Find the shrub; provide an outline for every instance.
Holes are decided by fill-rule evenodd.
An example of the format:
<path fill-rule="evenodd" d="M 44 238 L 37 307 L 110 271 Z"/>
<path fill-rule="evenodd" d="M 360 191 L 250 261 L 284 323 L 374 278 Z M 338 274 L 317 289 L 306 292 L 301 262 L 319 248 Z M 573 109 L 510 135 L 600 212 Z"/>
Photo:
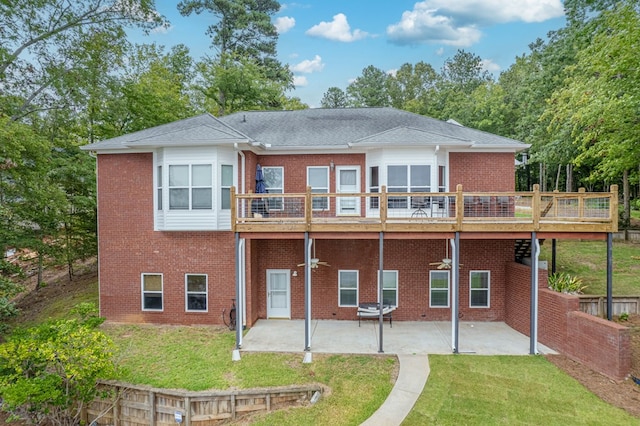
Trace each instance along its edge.
<path fill-rule="evenodd" d="M 582 282 L 580 278 L 564 273 L 560 272 L 550 275 L 548 279 L 549 287 L 551 289 L 558 292 L 572 294 L 582 294 L 586 286 Z"/>
<path fill-rule="evenodd" d="M 0 345 L 0 397 L 3 401 L 2 409 L 12 412 L 18 412 L 36 425 L 47 421 L 59 425 L 79 425 L 81 408 L 97 396 L 96 380 L 115 378 L 116 369 L 113 359 L 116 348 L 110 338 L 96 328 L 100 321 L 96 321 L 96 316 L 89 313 L 86 305 L 78 309 L 83 318 L 76 319 L 51 321 L 25 330 L 15 330 L 6 343 Z"/>

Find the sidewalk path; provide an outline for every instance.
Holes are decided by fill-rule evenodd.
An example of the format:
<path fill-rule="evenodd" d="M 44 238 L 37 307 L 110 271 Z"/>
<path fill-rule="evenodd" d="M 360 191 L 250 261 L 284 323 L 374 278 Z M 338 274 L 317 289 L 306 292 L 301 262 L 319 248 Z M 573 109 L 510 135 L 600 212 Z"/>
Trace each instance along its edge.
<path fill-rule="evenodd" d="M 430 372 L 429 364 L 427 355 L 398 354 L 400 368 L 397 380 L 391 392 L 388 397 L 378 410 L 368 419 L 361 426 L 385 426 L 400 425 L 412 409 L 416 401 L 422 392 Z"/>

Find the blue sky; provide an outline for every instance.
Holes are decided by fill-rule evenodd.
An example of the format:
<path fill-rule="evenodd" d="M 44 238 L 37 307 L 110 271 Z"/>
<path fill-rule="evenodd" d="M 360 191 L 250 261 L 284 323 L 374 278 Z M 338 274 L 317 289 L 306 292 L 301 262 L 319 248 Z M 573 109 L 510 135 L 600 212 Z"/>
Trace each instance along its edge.
<path fill-rule="evenodd" d="M 483 58 L 485 68 L 497 75 L 512 64 L 516 57 L 529 52 L 528 45 L 538 38 L 545 39 L 548 32 L 563 27 L 565 22 L 562 0 L 333 0 L 302 0 L 295 2 L 281 2 L 282 8 L 273 19 L 279 32 L 278 55 L 280 60 L 289 65 L 295 76 L 296 89 L 288 94 L 299 98 L 312 107 L 319 107 L 323 95 L 329 87 L 335 86 L 345 90 L 350 81 L 361 75 L 363 69 L 370 64 L 391 73 L 405 63 L 429 62 L 438 72 L 444 61 L 462 48 Z M 168 29 L 134 40 L 140 42 L 155 42 L 169 47 L 179 43 L 187 45 L 195 59 L 216 53 L 210 49 L 210 39 L 205 34 L 206 28 L 214 22 L 212 15 L 180 16 L 176 8 L 177 1 L 157 0 L 157 10 L 172 23 Z"/>

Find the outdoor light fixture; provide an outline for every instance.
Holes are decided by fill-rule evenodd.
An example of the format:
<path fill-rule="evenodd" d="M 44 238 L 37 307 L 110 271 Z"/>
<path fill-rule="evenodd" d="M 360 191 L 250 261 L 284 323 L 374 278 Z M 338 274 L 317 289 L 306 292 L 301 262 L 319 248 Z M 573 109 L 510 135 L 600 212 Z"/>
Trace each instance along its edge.
<path fill-rule="evenodd" d="M 334 171 L 335 167 L 335 164 L 333 160 L 331 160 L 330 163 L 330 170 L 333 171 Z"/>

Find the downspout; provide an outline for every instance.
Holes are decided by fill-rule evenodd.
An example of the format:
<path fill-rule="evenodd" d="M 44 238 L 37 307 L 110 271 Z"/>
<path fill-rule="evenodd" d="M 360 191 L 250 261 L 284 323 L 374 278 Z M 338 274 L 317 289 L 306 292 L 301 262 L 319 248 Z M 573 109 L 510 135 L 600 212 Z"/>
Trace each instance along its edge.
<path fill-rule="evenodd" d="M 246 194 L 245 180 L 246 160 L 245 155 L 242 150 L 240 150 L 237 143 L 234 143 L 234 149 L 237 151 L 241 158 L 241 194 Z M 241 216 L 246 218 L 245 204 L 244 201 L 241 205 Z"/>
<path fill-rule="evenodd" d="M 314 240 L 309 238 L 309 233 L 305 232 L 304 240 L 305 242 L 305 284 L 304 288 L 305 292 L 305 339 L 304 352 L 310 352 L 311 348 L 311 257 L 311 246 Z M 305 360 L 307 359 L 307 355 L 305 353 Z"/>
<path fill-rule="evenodd" d="M 613 266 L 612 251 L 613 243 L 612 241 L 613 235 L 610 231 L 607 235 L 607 303 L 607 318 L 610 322 L 612 319 L 612 315 L 613 307 L 612 302 Z"/>
<path fill-rule="evenodd" d="M 459 249 L 460 235 L 457 231 L 454 238 L 450 240 L 452 252 L 452 328 L 452 352 L 457 354 L 459 351 L 459 299 L 458 295 L 459 291 Z"/>
<path fill-rule="evenodd" d="M 240 291 L 240 262 L 239 258 L 240 254 L 240 242 L 239 233 L 235 231 L 235 269 L 236 267 L 235 286 L 236 300 L 239 301 Z M 236 307 L 236 344 L 235 348 L 232 353 L 232 361 L 240 361 L 240 351 L 242 340 L 242 326 L 238 326 L 237 321 L 238 318 L 242 316 L 238 315 L 238 310 L 240 306 L 239 302 Z"/>
<path fill-rule="evenodd" d="M 379 353 L 384 353 L 383 348 L 383 312 L 384 308 L 383 299 L 383 290 L 384 268 L 383 256 L 384 254 L 384 233 L 381 231 L 379 234 L 379 266 L 378 289 L 379 293 L 378 297 L 379 305 L 378 303 L 379 311 Z"/>
<path fill-rule="evenodd" d="M 243 237 L 240 240 L 240 298 L 238 304 L 240 311 L 241 316 L 235 317 L 240 320 L 239 324 L 243 331 L 246 325 L 246 252 L 245 247 L 246 241 Z M 242 338 L 243 336 L 241 332 L 240 339 L 240 347 L 242 344 Z"/>
<path fill-rule="evenodd" d="M 530 354 L 534 355 L 538 354 L 538 350 L 537 346 L 538 342 L 538 280 L 539 256 L 540 248 L 539 241 L 537 238 L 536 232 L 532 232 L 532 260 L 531 283 L 530 330 Z"/>

